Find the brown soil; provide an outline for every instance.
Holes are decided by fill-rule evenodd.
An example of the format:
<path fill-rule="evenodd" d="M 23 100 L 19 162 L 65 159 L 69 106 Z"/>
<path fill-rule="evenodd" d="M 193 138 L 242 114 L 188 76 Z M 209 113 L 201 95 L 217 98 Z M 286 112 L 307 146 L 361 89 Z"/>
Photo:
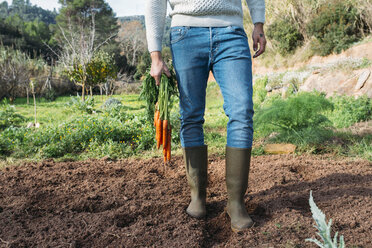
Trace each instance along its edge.
<path fill-rule="evenodd" d="M 107 161 L 109 160 L 91 160 L 84 162 L 61 162 L 47 161 L 15 167 L 10 167 L 0 170 L 0 247 L 210 247 L 316 247 L 306 242 L 304 238 L 315 237 L 315 230 L 308 203 L 309 193 L 311 189 L 316 202 L 329 218 L 333 219 L 333 229 L 344 235 L 348 247 L 372 247 L 372 163 L 365 161 L 354 161 L 326 156 L 311 156 L 276 155 L 257 157 L 253 159 L 248 196 L 246 198 L 246 205 L 256 225 L 244 234 L 235 234 L 230 230 L 229 220 L 224 211 L 226 200 L 223 159 L 215 156 L 210 156 L 208 199 L 207 209 L 208 215 L 205 220 L 196 220 L 184 214 L 189 200 L 189 192 L 181 157 L 175 158 L 173 163 L 164 173 L 161 159 Z"/>

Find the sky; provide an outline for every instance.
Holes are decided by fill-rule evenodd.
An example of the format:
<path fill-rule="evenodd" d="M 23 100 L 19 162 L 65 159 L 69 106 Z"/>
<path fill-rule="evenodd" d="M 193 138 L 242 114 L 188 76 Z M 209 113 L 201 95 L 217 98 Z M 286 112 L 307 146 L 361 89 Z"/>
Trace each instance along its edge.
<path fill-rule="evenodd" d="M 117 15 L 117 17 L 132 15 L 143 15 L 144 13 L 144 4 L 146 0 L 106 0 Z M 45 9 L 53 10 L 55 8 L 58 10 L 60 6 L 58 3 L 58 0 L 30 0 L 30 1 L 33 5 L 37 5 Z M 8 4 L 12 2 L 12 0 L 7 0 Z"/>

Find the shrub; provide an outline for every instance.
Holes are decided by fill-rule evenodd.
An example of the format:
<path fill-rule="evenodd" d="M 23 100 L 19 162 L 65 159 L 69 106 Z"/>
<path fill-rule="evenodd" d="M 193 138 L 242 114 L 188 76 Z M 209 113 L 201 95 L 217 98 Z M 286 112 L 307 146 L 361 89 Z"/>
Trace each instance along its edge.
<path fill-rule="evenodd" d="M 296 26 L 291 20 L 287 19 L 282 19 L 276 21 L 268 27 L 267 34 L 268 38 L 274 41 L 274 44 L 277 48 L 281 55 L 285 55 L 294 51 L 297 47 L 302 45 L 304 38 Z"/>
<path fill-rule="evenodd" d="M 331 102 L 325 98 L 324 94 L 314 93 L 302 92 L 285 99 L 275 98 L 270 105 L 267 105 L 258 110 L 254 118 L 254 122 L 256 127 L 263 135 L 267 135 L 273 132 L 285 133 L 286 132 L 297 132 L 301 130 L 304 130 L 310 127 L 323 127 L 330 126 L 330 121 L 321 113 L 327 110 L 332 110 L 333 106 Z"/>
<path fill-rule="evenodd" d="M 92 114 L 94 110 L 94 106 L 95 104 L 94 99 L 93 97 L 89 97 L 84 101 L 78 96 L 74 97 L 71 97 L 70 101 L 67 104 L 67 106 L 85 113 Z"/>
<path fill-rule="evenodd" d="M 22 115 L 15 113 L 15 107 L 8 104 L 6 103 L 8 102 L 4 102 L 0 109 L 0 131 L 3 130 L 8 127 L 12 126 L 16 126 L 23 122 L 25 119 Z"/>
<path fill-rule="evenodd" d="M 319 7 L 318 12 L 314 19 L 307 24 L 307 33 L 311 36 L 316 37 L 317 41 L 313 45 L 313 50 L 320 55 L 324 56 L 334 52 L 339 53 L 349 47 L 353 43 L 361 38 L 362 38 L 362 31 L 365 24 L 358 13 L 358 9 L 351 5 L 350 3 L 336 0 L 326 3 Z"/>
<path fill-rule="evenodd" d="M 56 100 L 57 96 L 57 92 L 53 89 L 47 89 L 49 90 L 45 91 L 44 96 L 45 100 L 51 102 Z"/>
<path fill-rule="evenodd" d="M 332 122 L 334 126 L 338 128 L 349 127 L 355 123 L 370 120 L 372 120 L 372 101 L 366 96 L 360 97 L 356 99 L 354 97 L 344 96 L 335 96 L 329 99 L 334 105 L 334 111 L 328 113 L 328 117 Z"/>
<path fill-rule="evenodd" d="M 113 98 L 110 98 L 106 100 L 102 107 L 104 108 L 108 108 L 115 107 L 119 105 L 122 105 L 121 101 L 117 99 Z"/>

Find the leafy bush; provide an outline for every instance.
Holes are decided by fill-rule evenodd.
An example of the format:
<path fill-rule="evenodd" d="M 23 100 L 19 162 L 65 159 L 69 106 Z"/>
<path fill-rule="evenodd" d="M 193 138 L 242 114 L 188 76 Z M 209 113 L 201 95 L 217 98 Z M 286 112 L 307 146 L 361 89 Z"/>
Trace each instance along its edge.
<path fill-rule="evenodd" d="M 311 36 L 315 36 L 318 41 L 313 44 L 313 50 L 320 55 L 324 56 L 334 52 L 339 53 L 349 47 L 353 43 L 361 38 L 362 38 L 362 32 L 364 25 L 363 21 L 358 13 L 358 9 L 347 2 L 336 0 L 323 4 L 318 10 L 318 12 L 314 19 L 307 24 L 307 33 Z"/>
<path fill-rule="evenodd" d="M 304 38 L 295 24 L 291 20 L 287 19 L 281 19 L 276 21 L 268 27 L 267 34 L 268 38 L 275 41 L 274 44 L 277 47 L 280 54 L 285 55 L 294 51 L 297 47 L 302 45 Z"/>
<path fill-rule="evenodd" d="M 16 126 L 23 122 L 25 119 L 22 115 L 15 113 L 15 107 L 10 105 L 5 102 L 4 103 L 4 104 L 0 106 L 0 131 L 3 130 L 8 127 L 12 126 Z"/>
<path fill-rule="evenodd" d="M 109 108 L 115 106 L 113 107 L 120 105 L 122 105 L 121 101 L 117 99 L 113 98 L 109 98 L 108 101 L 107 99 L 103 105 L 104 108 Z"/>
<path fill-rule="evenodd" d="M 55 101 L 57 97 L 57 93 L 54 89 L 51 89 L 47 90 L 44 94 L 45 101 L 46 100 L 50 102 Z"/>
<path fill-rule="evenodd" d="M 264 106 L 258 110 L 254 118 L 254 122 L 257 130 L 259 130 L 262 135 L 267 135 L 273 132 L 285 133 L 288 132 L 297 132 L 312 127 L 323 127 L 330 126 L 330 121 L 321 113 L 327 110 L 332 110 L 333 106 L 331 102 L 324 97 L 324 94 L 303 92 L 292 96 L 287 99 L 274 98 L 270 105 Z"/>
<path fill-rule="evenodd" d="M 256 80 L 253 86 L 253 100 L 254 104 L 258 104 L 259 105 L 265 100 L 267 93 L 266 86 L 268 83 L 268 77 L 266 76 L 267 77 L 263 77 Z"/>
<path fill-rule="evenodd" d="M 344 96 L 336 96 L 329 99 L 334 105 L 334 111 L 327 114 L 328 117 L 332 122 L 335 127 L 339 128 L 348 127 L 355 123 L 370 120 L 372 120 L 372 101 L 366 96 L 360 97 L 356 99 L 354 97 Z"/>
<path fill-rule="evenodd" d="M 319 246 L 321 248 L 344 248 L 345 244 L 343 236 L 341 236 L 338 244 L 338 235 L 337 231 L 333 239 L 332 240 L 331 231 L 332 220 L 331 219 L 327 225 L 325 214 L 324 216 L 324 214 L 317 206 L 314 201 L 312 194 L 312 192 L 310 192 L 310 197 L 309 202 L 314 221 L 315 220 L 316 224 L 315 226 L 319 232 L 317 233 L 320 238 L 321 238 L 322 242 L 316 239 L 306 239 L 306 241 L 312 242 Z"/>
<path fill-rule="evenodd" d="M 84 101 L 78 96 L 74 97 L 71 97 L 71 99 L 67 104 L 67 106 L 85 113 L 92 114 L 94 110 L 94 106 L 95 104 L 94 99 L 93 97 L 89 97 Z"/>

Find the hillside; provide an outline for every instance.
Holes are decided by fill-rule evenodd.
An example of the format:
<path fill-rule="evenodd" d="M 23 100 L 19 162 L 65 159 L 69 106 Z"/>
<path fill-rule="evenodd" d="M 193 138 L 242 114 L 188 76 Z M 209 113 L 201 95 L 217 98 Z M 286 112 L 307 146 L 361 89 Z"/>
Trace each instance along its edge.
<path fill-rule="evenodd" d="M 128 23 L 135 21 L 139 21 L 143 26 L 143 29 L 145 29 L 145 17 L 142 15 L 136 15 L 134 16 L 130 16 L 118 17 L 119 24 L 123 24 Z M 169 35 L 170 35 L 171 19 L 170 17 L 167 17 L 166 20 L 165 28 L 163 38 L 163 45 L 164 47 L 168 47 L 170 46 Z"/>
<path fill-rule="evenodd" d="M 268 67 L 262 63 L 263 59 L 255 61 L 254 66 L 254 73 L 257 78 L 268 77 L 268 82 L 267 89 L 270 91 L 277 91 L 281 92 L 285 91 L 289 88 L 289 84 L 295 84 L 299 90 L 306 91 L 311 91 L 315 90 L 326 93 L 328 97 L 335 93 L 341 95 L 357 96 L 366 95 L 372 99 L 372 41 L 368 41 L 358 43 L 340 54 L 332 54 L 328 56 L 314 56 L 303 62 L 299 62 L 287 67 L 282 66 L 278 68 Z M 288 57 L 290 61 L 293 57 Z M 291 64 L 289 60 L 287 64 Z"/>

